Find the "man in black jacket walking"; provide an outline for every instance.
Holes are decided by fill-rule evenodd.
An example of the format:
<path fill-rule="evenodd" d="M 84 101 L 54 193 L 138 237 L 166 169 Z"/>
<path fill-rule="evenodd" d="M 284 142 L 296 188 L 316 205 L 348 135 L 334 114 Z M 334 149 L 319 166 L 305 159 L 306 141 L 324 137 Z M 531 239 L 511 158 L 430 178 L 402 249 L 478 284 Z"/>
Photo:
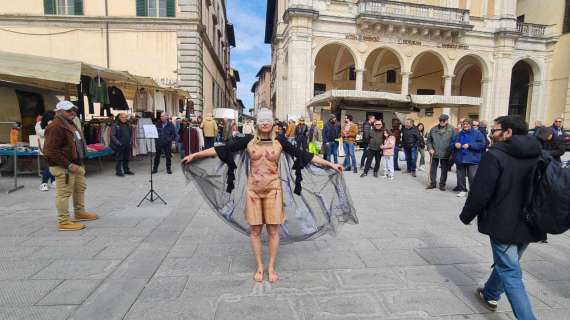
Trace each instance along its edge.
<path fill-rule="evenodd" d="M 117 117 L 117 122 L 112 127 L 110 136 L 111 138 L 111 143 L 110 145 L 115 154 L 116 164 L 116 176 L 123 177 L 126 175 L 135 175 L 129 168 L 129 161 L 130 159 L 132 146 L 131 141 L 131 128 L 128 122 L 128 115 L 125 113 L 120 113 Z"/>
<path fill-rule="evenodd" d="M 541 146 L 535 137 L 528 135 L 528 125 L 518 117 L 506 116 L 496 119 L 491 133 L 494 144 L 483 157 L 480 163 L 478 172 L 460 217 L 463 224 L 468 224 L 477 216 L 479 232 L 489 235 L 494 259 L 493 271 L 484 287 L 476 291 L 485 307 L 495 312 L 502 292 L 506 294 L 517 319 L 535 320 L 530 302 L 523 283 L 520 260 L 529 243 L 545 240 L 547 235 L 535 233 L 524 221 L 523 212 L 527 189 L 531 180 L 531 173 L 541 152 Z"/>
<path fill-rule="evenodd" d="M 160 162 L 161 155 L 164 153 L 166 158 L 166 168 L 168 174 L 172 174 L 171 167 L 171 156 L 172 143 L 176 138 L 176 130 L 174 125 L 170 122 L 169 117 L 166 112 L 161 113 L 159 122 L 156 125 L 159 137 L 156 141 L 156 154 L 154 160 L 153 173 L 157 173 Z"/>

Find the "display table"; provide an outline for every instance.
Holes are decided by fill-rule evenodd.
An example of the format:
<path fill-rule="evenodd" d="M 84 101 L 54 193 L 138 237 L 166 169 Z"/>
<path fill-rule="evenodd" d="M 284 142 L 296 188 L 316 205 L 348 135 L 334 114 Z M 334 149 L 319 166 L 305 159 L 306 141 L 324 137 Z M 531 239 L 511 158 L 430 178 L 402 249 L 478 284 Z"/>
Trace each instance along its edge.
<path fill-rule="evenodd" d="M 19 157 L 38 157 L 38 172 L 40 171 L 39 162 L 39 158 L 40 154 L 38 149 L 26 148 L 0 148 L 0 156 L 13 157 L 14 159 L 14 187 L 7 192 L 11 193 L 23 188 L 25 187 L 18 184 L 18 167 L 17 163 Z M 111 155 L 115 152 L 110 148 L 106 148 L 99 151 L 87 151 L 87 159 L 97 159 L 100 171 L 102 171 L 102 165 L 101 158 L 105 156 Z"/>
<path fill-rule="evenodd" d="M 18 157 L 29 157 L 31 156 L 39 158 L 39 149 L 23 148 L 0 148 L 0 156 L 14 157 L 14 187 L 7 192 L 11 193 L 23 188 L 25 186 L 18 185 L 18 167 L 17 163 Z M 38 161 L 38 172 L 39 170 L 39 159 Z"/>
<path fill-rule="evenodd" d="M 88 151 L 86 156 L 88 160 L 91 159 L 97 159 L 97 160 L 99 167 L 99 171 L 102 171 L 102 165 L 101 158 L 110 155 L 111 155 L 115 152 L 110 148 L 108 147 L 104 149 L 99 151 Z"/>

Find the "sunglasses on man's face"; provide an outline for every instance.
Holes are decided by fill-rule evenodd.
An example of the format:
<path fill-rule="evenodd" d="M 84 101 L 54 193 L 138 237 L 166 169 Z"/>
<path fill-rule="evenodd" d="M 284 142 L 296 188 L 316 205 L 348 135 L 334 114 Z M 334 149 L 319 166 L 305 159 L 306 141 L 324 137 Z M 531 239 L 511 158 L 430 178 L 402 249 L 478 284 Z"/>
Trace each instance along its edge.
<path fill-rule="evenodd" d="M 506 130 L 504 129 L 491 129 L 490 132 L 492 136 L 495 132 L 501 132 Z"/>

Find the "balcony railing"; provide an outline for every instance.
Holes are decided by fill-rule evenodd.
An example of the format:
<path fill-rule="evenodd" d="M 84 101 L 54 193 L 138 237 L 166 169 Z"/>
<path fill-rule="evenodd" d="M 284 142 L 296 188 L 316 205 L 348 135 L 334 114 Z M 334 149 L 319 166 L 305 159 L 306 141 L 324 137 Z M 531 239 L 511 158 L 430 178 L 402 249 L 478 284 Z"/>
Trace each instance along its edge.
<path fill-rule="evenodd" d="M 375 15 L 399 19 L 404 18 L 449 24 L 466 25 L 470 25 L 469 14 L 469 10 L 434 6 L 420 4 L 408 3 L 386 0 L 360 0 L 358 6 L 360 14 L 371 15 Z"/>
<path fill-rule="evenodd" d="M 525 36 L 536 37 L 544 37 L 545 35 L 547 26 L 545 25 L 536 24 L 528 23 L 517 23 L 517 31 L 521 33 Z"/>

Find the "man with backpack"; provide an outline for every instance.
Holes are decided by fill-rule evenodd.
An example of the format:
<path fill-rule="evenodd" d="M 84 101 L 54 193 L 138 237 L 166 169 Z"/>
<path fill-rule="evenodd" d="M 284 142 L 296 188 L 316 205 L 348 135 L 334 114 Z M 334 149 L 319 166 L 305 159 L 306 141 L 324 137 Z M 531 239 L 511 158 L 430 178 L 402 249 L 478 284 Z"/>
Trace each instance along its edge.
<path fill-rule="evenodd" d="M 496 119 L 491 134 L 493 145 L 483 157 L 479 165 L 479 169 L 460 217 L 463 224 L 468 224 L 477 217 L 479 232 L 489 236 L 494 259 L 493 270 L 484 287 L 477 289 L 477 294 L 484 306 L 495 312 L 502 293 L 506 294 L 517 319 L 535 320 L 531 305 L 523 283 L 520 260 L 529 243 L 546 240 L 546 234 L 535 229 L 525 219 L 525 208 L 528 203 L 528 191 L 531 186 L 536 166 L 541 155 L 541 146 L 535 137 L 528 135 L 528 125 L 517 116 L 504 116 Z"/>

